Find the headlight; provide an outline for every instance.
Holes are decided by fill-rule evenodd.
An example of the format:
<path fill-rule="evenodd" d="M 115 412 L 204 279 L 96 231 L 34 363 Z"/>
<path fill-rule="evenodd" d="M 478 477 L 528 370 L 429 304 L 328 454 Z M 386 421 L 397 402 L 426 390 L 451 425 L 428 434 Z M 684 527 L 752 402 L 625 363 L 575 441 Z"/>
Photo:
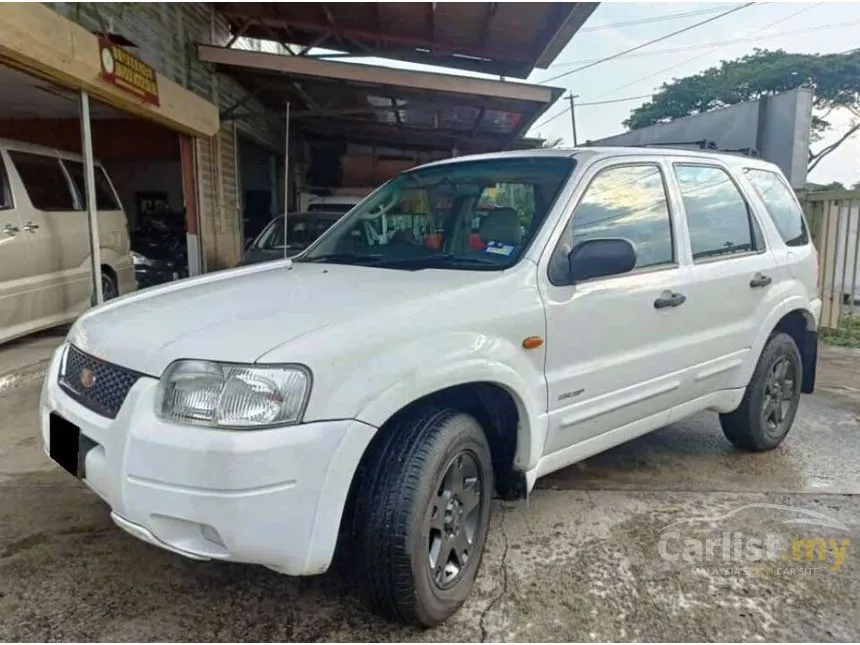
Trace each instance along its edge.
<path fill-rule="evenodd" d="M 156 397 L 156 412 L 159 417 L 172 422 L 221 428 L 248 429 L 297 423 L 301 419 L 310 389 L 310 373 L 305 367 L 296 365 L 267 366 L 232 364 L 193 360 L 182 360 L 173 363 L 166 369 L 160 380 Z"/>
<path fill-rule="evenodd" d="M 136 252 L 132 251 L 130 253 L 132 260 L 134 266 L 150 266 L 150 268 L 154 264 L 152 260 Z"/>

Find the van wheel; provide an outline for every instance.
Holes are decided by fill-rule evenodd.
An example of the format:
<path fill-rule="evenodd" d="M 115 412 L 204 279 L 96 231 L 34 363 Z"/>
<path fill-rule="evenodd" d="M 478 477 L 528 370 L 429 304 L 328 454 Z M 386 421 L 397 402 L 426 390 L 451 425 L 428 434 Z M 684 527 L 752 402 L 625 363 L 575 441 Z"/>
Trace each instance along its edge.
<path fill-rule="evenodd" d="M 105 302 L 114 298 L 118 297 L 119 294 L 115 279 L 103 269 L 101 275 L 102 291 L 103 299 Z"/>
<path fill-rule="evenodd" d="M 770 338 L 763 351 L 740 406 L 733 412 L 719 416 L 725 436 L 738 448 L 753 451 L 761 451 L 773 449 L 781 443 L 791 427 L 799 405 L 802 374 L 802 360 L 798 349 L 793 339 L 785 333 L 777 333 Z"/>
<path fill-rule="evenodd" d="M 395 421 L 378 444 L 361 472 L 353 518 L 361 580 L 374 611 L 391 618 L 427 627 L 440 624 L 461 606 L 470 592 L 481 562 L 490 517 L 493 482 L 491 455 L 486 437 L 481 427 L 473 417 L 451 409 L 429 408 Z"/>

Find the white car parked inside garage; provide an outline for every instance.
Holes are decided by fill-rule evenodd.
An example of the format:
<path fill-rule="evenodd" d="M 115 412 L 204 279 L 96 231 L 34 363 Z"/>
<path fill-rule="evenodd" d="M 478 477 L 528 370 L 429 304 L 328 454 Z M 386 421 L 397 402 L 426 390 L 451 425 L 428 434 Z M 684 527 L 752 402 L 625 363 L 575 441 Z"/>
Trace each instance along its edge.
<path fill-rule="evenodd" d="M 675 150 L 599 148 L 568 151 L 522 151 L 460 158 L 415 168 L 386 183 L 297 257 L 203 276 L 117 299 L 79 317 L 50 365 L 40 405 L 45 450 L 60 465 L 84 481 L 111 506 L 114 522 L 138 538 L 188 557 L 258 563 L 290 575 L 320 574 L 331 565 L 337 545 L 346 550 L 377 611 L 408 622 L 432 626 L 450 616 L 468 596 L 482 559 L 494 492 L 512 498 L 526 496 L 539 477 L 701 410 L 717 411 L 728 440 L 745 450 L 771 450 L 791 428 L 801 392 L 813 391 L 820 303 L 816 291 L 817 259 L 799 206 L 777 167 L 755 159 Z"/>

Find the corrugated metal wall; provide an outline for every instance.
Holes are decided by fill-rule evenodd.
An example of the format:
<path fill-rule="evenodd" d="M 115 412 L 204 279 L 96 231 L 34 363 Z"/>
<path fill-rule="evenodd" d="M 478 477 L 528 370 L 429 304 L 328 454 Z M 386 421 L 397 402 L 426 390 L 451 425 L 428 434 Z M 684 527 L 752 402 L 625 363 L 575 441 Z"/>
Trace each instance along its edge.
<path fill-rule="evenodd" d="M 265 148 L 280 154 L 283 150 L 283 115 L 269 110 L 256 99 L 248 99 L 246 90 L 233 78 L 224 74 L 216 74 L 210 66 L 198 60 L 195 47 L 199 42 L 225 46 L 230 37 L 226 21 L 206 3 L 62 3 L 44 3 L 62 15 L 91 31 L 109 31 L 121 34 L 136 44 L 135 55 L 156 68 L 158 72 L 219 106 L 224 113 L 243 101 L 235 120 L 222 120 L 220 134 L 208 141 L 198 139 L 195 145 L 197 169 L 201 240 L 206 271 L 232 266 L 242 257 L 243 231 L 236 160 L 236 134 L 237 130 Z"/>

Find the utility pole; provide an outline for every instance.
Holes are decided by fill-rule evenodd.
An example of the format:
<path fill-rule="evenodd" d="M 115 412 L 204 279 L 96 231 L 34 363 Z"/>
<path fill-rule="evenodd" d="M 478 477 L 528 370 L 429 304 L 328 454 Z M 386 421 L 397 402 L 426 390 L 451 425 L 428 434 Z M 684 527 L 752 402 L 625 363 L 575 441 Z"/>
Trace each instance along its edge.
<path fill-rule="evenodd" d="M 574 100 L 580 96 L 570 93 L 567 98 L 568 98 L 570 104 L 571 122 L 572 126 L 573 144 L 575 148 L 578 144 L 577 139 L 577 135 L 575 115 L 575 105 Z"/>

